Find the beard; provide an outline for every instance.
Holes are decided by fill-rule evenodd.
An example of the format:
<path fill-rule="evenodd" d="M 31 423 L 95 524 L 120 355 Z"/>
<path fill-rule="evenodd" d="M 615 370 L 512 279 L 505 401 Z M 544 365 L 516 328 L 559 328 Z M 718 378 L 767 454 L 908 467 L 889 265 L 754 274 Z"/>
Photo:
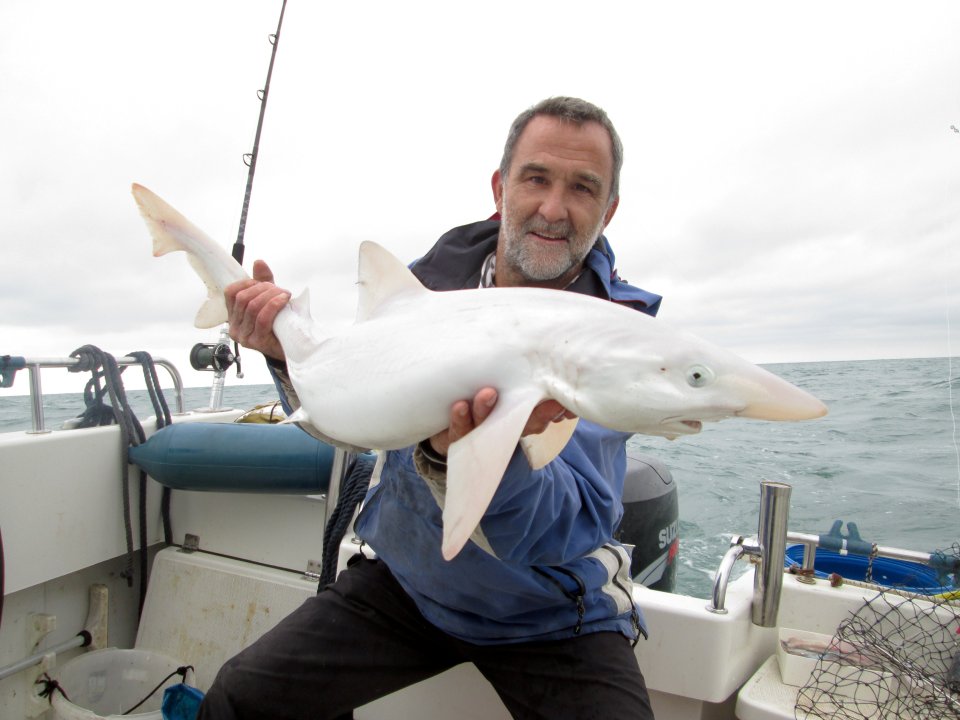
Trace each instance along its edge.
<path fill-rule="evenodd" d="M 509 266 L 526 280 L 540 282 L 557 280 L 581 265 L 604 228 L 603 216 L 594 227 L 578 233 L 570 220 L 549 223 L 539 215 L 520 220 L 511 213 L 504 201 L 501 230 L 504 240 L 504 259 Z M 527 240 L 528 232 L 559 240 L 548 246 L 534 240 Z"/>

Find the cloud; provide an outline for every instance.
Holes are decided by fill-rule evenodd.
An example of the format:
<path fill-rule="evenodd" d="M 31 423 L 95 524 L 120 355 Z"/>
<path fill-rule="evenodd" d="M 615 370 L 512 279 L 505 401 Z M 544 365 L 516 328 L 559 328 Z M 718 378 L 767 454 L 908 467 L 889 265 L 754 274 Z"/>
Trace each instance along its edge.
<path fill-rule="evenodd" d="M 623 276 L 666 297 L 661 317 L 762 361 L 937 355 L 948 351 L 948 320 L 960 316 L 956 243 L 960 222 L 960 137 L 948 129 L 960 121 L 954 74 L 960 52 L 953 36 L 960 10 L 955 3 L 926 3 L 903 12 L 898 4 L 853 2 L 827 7 L 599 2 L 588 9 L 570 2 L 489 5 L 467 17 L 441 3 L 292 4 L 288 6 L 272 83 L 246 232 L 247 258 L 267 258 L 286 288 L 310 287 L 314 314 L 341 322 L 352 317 L 357 244 L 375 238 L 407 261 L 420 256 L 443 231 L 492 213 L 489 183 L 509 123 L 521 109 L 550 94 L 579 94 L 606 107 L 626 144 L 622 202 L 609 231 Z M 247 175 L 241 156 L 251 149 L 279 2 L 76 3 L 52 1 L 0 5 L 0 69 L 5 80 L 0 129 L 8 141 L 0 171 L 4 280 L 0 287 L 0 353 L 59 355 L 90 341 L 116 352 L 161 347 L 184 356 L 190 344 L 211 337 L 190 327 L 203 290 L 182 259 L 150 257 L 149 241 L 128 193 L 131 181 L 141 182 L 160 194 L 227 247 L 235 240 Z M 248 378 L 266 381 L 256 361 L 247 361 Z"/>

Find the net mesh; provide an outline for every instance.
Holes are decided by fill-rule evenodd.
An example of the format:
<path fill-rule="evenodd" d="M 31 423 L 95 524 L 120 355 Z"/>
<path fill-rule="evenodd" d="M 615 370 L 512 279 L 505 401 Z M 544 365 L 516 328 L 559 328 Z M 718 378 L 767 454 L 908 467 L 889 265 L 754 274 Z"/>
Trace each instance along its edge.
<path fill-rule="evenodd" d="M 884 718 L 924 719 L 960 718 L 960 606 L 953 594 L 935 597 L 911 596 L 885 591 L 871 598 L 852 616 L 841 623 L 826 650 L 820 653 L 810 680 L 798 691 L 795 718 L 841 718 L 845 719 Z"/>

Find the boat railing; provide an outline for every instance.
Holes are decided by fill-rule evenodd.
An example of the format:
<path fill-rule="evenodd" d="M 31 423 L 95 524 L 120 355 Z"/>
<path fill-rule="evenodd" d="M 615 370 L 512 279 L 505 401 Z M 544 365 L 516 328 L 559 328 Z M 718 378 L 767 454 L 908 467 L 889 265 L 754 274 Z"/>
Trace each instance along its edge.
<path fill-rule="evenodd" d="M 790 486 L 779 483 L 762 483 L 759 534 L 754 538 L 736 536 L 722 559 L 715 577 L 711 600 L 707 607 L 711 613 L 726 614 L 725 599 L 727 587 L 736 561 L 745 556 L 758 566 L 755 574 L 752 616 L 753 623 L 766 628 L 775 625 L 783 579 L 787 544 L 798 544 L 804 547 L 802 563 L 796 570 L 797 580 L 804 583 L 815 583 L 814 570 L 817 549 L 825 549 L 844 555 L 858 555 L 872 560 L 879 557 L 915 563 L 946 573 L 960 574 L 960 560 L 955 553 L 928 553 L 878 545 L 862 539 L 854 523 L 847 523 L 848 535 L 841 535 L 842 521 L 836 521 L 829 533 L 820 535 L 786 531 Z"/>
<path fill-rule="evenodd" d="M 758 559 L 758 567 L 754 577 L 754 589 L 751 611 L 752 623 L 762 627 L 772 627 L 776 624 L 783 579 L 783 569 L 787 537 L 787 527 L 791 486 L 784 483 L 763 481 L 761 485 L 760 514 L 757 538 L 736 537 L 723 558 L 715 580 L 711 601 L 707 608 L 711 613 L 726 614 L 725 602 L 726 590 L 734 564 L 744 555 Z"/>
<path fill-rule="evenodd" d="M 927 565 L 939 569 L 936 563 L 932 562 L 931 554 L 918 551 L 914 551 L 865 543 L 867 547 L 856 546 L 852 547 L 848 540 L 842 539 L 838 547 L 832 535 L 817 535 L 793 532 L 788 532 L 787 541 L 793 544 L 802 544 L 804 548 L 803 558 L 800 568 L 801 577 L 809 576 L 813 570 L 815 562 L 817 549 L 822 548 L 837 552 L 842 555 L 853 554 L 868 557 L 882 557 Z"/>
<path fill-rule="evenodd" d="M 32 422 L 31 434 L 40 434 L 50 432 L 45 427 L 43 408 L 43 395 L 41 383 L 41 368 L 73 368 L 82 362 L 80 358 L 68 357 L 64 358 L 48 357 L 29 358 L 16 356 L 3 356 L 0 360 L 0 387 L 12 387 L 15 372 L 25 368 L 29 375 Z M 172 379 L 176 413 L 184 413 L 183 384 L 180 373 L 171 362 L 162 358 L 153 358 L 154 364 L 164 368 Z M 141 363 L 139 359 L 129 356 L 116 358 L 117 365 L 123 367 Z"/>

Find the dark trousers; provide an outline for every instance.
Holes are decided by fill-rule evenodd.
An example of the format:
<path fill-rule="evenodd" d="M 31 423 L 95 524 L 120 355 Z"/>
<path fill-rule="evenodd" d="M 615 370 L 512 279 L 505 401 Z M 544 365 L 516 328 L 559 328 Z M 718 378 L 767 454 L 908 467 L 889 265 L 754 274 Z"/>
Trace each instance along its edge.
<path fill-rule="evenodd" d="M 270 718 L 339 718 L 353 709 L 464 662 L 473 662 L 497 692 L 514 718 L 583 719 L 653 718 L 645 683 L 629 641 L 617 632 L 590 633 L 566 640 L 497 645 L 476 645 L 452 638 L 426 621 L 383 563 L 357 557 L 337 580 L 224 665 L 205 698 L 198 720 Z"/>

